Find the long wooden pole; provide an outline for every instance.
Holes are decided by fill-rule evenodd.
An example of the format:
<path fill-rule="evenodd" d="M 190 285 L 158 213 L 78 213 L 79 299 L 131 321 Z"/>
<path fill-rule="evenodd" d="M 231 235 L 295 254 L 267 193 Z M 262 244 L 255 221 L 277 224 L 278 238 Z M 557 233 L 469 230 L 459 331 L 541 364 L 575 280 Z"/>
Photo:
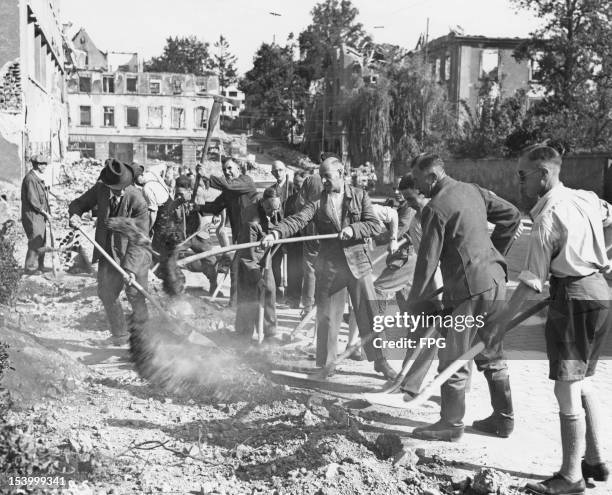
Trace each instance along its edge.
<path fill-rule="evenodd" d="M 260 246 L 261 241 L 247 243 L 235 244 L 223 247 L 219 247 L 178 260 L 178 266 L 182 267 L 194 261 L 204 258 L 214 256 L 228 252 L 244 249 L 248 249 Z M 276 240 L 272 244 L 285 244 L 315 240 L 321 240 L 338 238 L 339 234 L 335 233 L 333 234 L 328 234 L 311 236 L 297 237 Z"/>

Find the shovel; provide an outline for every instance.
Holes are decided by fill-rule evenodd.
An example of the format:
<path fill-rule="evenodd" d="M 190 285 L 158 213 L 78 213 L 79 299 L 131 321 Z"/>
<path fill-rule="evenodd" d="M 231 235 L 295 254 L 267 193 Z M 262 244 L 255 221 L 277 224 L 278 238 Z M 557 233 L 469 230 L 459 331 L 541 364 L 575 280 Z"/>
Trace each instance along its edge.
<path fill-rule="evenodd" d="M 426 402 L 439 388 L 444 383 L 456 372 L 471 361 L 475 357 L 485 349 L 485 343 L 479 342 L 463 354 L 443 371 L 433 380 L 417 395 L 413 397 L 409 395 L 372 393 L 362 394 L 362 398 L 373 405 L 380 405 L 402 409 L 412 409 Z M 514 318 L 506 325 L 502 331 L 502 335 L 506 333 L 543 309 L 550 303 L 549 298 L 536 303 L 532 306 Z"/>
<path fill-rule="evenodd" d="M 160 305 L 159 301 L 150 294 L 135 280 L 131 280 L 127 272 L 96 242 L 90 235 L 86 233 L 82 227 L 79 227 L 78 230 L 87 240 L 91 242 L 101 255 L 123 276 L 125 280 L 137 290 L 149 301 L 150 301 L 166 321 L 171 324 L 167 328 L 169 331 L 179 337 L 184 337 L 184 335 L 177 334 L 173 329 L 173 325 L 177 325 L 179 326 L 183 323 L 173 317 Z M 202 345 L 206 345 L 217 348 L 219 347 L 214 342 L 207 338 L 199 335 Z"/>

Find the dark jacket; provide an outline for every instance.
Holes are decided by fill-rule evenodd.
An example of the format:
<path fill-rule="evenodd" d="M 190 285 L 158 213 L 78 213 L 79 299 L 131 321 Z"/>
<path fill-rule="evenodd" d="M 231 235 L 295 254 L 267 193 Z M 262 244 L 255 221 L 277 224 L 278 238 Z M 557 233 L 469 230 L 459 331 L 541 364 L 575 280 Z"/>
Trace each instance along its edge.
<path fill-rule="evenodd" d="M 259 198 L 255 184 L 249 175 L 243 175 L 228 182 L 224 177 L 214 176 L 210 177 L 210 187 L 221 190 L 221 194 L 211 202 L 207 202 L 203 205 L 197 207 L 199 212 L 204 213 L 220 214 L 225 209 L 227 209 L 232 233 L 232 239 L 235 244 L 239 236 L 240 229 L 243 224 L 256 217 L 257 207 L 257 202 Z"/>
<path fill-rule="evenodd" d="M 457 301 L 483 293 L 497 284 L 505 283 L 507 267 L 504 256 L 509 250 L 520 224 L 521 215 L 516 207 L 491 192 L 476 185 L 457 181 L 447 176 L 442 179 L 436 187 L 432 199 L 423 210 L 421 221 L 423 234 L 415 270 L 414 281 L 409 298 L 415 301 L 426 295 L 427 288 L 431 282 L 439 261 L 443 278 L 445 299 Z M 496 225 L 493 233 L 489 237 L 487 221 Z"/>
<path fill-rule="evenodd" d="M 270 187 L 274 189 L 277 193 L 281 201 L 282 208 L 284 208 L 288 198 L 294 193 L 294 187 L 293 183 L 289 181 L 286 176 L 285 182 L 280 186 L 277 182 Z"/>
<path fill-rule="evenodd" d="M 106 227 L 106 222 L 110 212 L 110 200 L 111 190 L 100 181 L 82 195 L 69 204 L 69 216 L 76 214 L 80 216 L 87 211 L 92 211 L 97 205 L 97 221 L 95 235 L 96 242 L 101 246 L 126 270 L 136 273 L 141 269 L 143 263 L 147 262 L 145 258 L 150 257 L 150 254 L 132 243 L 128 251 L 128 240 L 125 236 L 109 231 Z M 148 236 L 149 226 L 148 209 L 146 201 L 141 191 L 134 186 L 127 186 L 120 201 L 117 217 L 123 217 L 134 218 L 138 227 Z M 95 248 L 93 258 L 94 262 L 103 257 Z"/>
<path fill-rule="evenodd" d="M 34 170 L 30 170 L 25 176 L 22 183 L 21 192 L 21 216 L 24 229 L 28 238 L 44 234 L 46 228 L 45 219 L 42 212 L 50 212 L 47 193 L 44 182 L 37 176 Z"/>
<path fill-rule="evenodd" d="M 248 243 L 261 241 L 265 235 L 269 234 L 272 230 L 281 220 L 281 216 L 277 214 L 276 218 L 268 219 L 263 208 L 258 202 L 257 209 L 257 217 L 245 223 L 241 229 L 238 243 Z M 249 282 L 256 283 L 261 277 L 261 271 L 263 267 L 263 258 L 264 250 L 259 247 L 237 251 L 237 255 L 248 276 Z"/>
<path fill-rule="evenodd" d="M 363 190 L 346 185 L 345 188 L 340 225 L 335 219 L 329 208 L 327 192 L 323 191 L 318 200 L 306 203 L 300 212 L 283 220 L 273 230 L 278 232 L 281 238 L 290 237 L 306 226 L 312 220 L 319 234 L 339 233 L 343 228 L 349 225 L 353 227 L 354 237 L 349 240 L 330 239 L 321 241 L 317 267 L 321 267 L 323 261 L 342 262 L 341 258 L 345 258 L 351 272 L 355 278 L 360 278 L 372 271 L 372 265 L 365 243 L 365 239 L 382 233 L 382 228 L 373 211 L 370 198 Z"/>

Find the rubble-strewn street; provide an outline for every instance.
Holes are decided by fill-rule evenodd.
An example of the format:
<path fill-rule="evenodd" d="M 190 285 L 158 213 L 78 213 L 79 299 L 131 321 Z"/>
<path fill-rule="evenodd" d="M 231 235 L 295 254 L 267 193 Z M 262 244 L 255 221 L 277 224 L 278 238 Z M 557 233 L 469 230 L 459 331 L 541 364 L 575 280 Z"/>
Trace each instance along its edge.
<path fill-rule="evenodd" d="M 3 309 L 12 367 L 3 379 L 21 410 L 9 412 L 2 446 L 29 452 L 31 466 L 52 459 L 60 470 L 78 471 L 80 479 L 72 493 L 237 493 L 416 494 L 487 493 L 477 488 L 484 483 L 501 488 L 499 494 L 513 494 L 527 479 L 542 477 L 557 468 L 558 435 L 541 334 L 543 318 L 535 316 L 508 338 L 518 428 L 509 439 L 490 438 L 470 430 L 459 444 L 417 441 L 408 435 L 414 427 L 437 419 L 437 397 L 414 412 L 368 406 L 358 395 L 384 383 L 367 362 L 345 361 L 326 384 L 309 384 L 268 374 L 271 369 L 306 371 L 313 367 L 312 325 L 307 326 L 296 342 L 279 347 L 232 351 L 233 311 L 206 303 L 202 286 L 207 283 L 202 275 L 188 272 L 188 289 L 181 302 L 187 322 L 231 352 L 252 371 L 243 378 L 237 399 L 219 403 L 207 397 L 175 396 L 145 384 L 133 370 L 127 349 L 108 346 L 109 334 L 92 275 L 60 273 L 56 279 L 51 273 L 22 279 L 15 309 Z M 475 376 L 469 396 L 466 424 L 489 413 L 488 396 L 482 376 Z M 596 378 L 606 414 L 612 409 L 612 383 L 608 349 Z M 59 198 L 71 198 L 74 181 L 87 180 L 100 172 L 96 164 L 90 164 L 64 187 L 56 190 Z M 298 323 L 298 310 L 279 308 L 281 330 L 288 334 Z M 515 278 L 525 247 L 525 233 L 510 253 L 511 275 Z M 53 221 L 60 227 L 66 224 L 65 204 L 53 199 Z M 610 486 L 599 484 L 588 493 L 604 495 Z M 604 424 L 606 438 L 612 433 L 610 420 Z M 160 283 L 155 281 L 154 294 L 161 296 Z M 17 259 L 22 257 L 23 243 L 18 243 Z"/>

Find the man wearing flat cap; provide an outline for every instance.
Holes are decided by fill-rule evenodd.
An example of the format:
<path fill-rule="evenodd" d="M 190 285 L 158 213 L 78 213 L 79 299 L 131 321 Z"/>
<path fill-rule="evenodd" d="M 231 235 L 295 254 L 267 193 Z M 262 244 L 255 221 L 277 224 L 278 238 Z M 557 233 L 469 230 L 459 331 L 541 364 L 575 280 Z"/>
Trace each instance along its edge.
<path fill-rule="evenodd" d="M 106 220 L 115 217 L 132 218 L 139 229 L 147 236 L 149 228 L 149 221 L 147 204 L 141 191 L 133 185 L 135 174 L 132 167 L 115 159 L 108 159 L 97 183 L 82 195 L 69 204 L 70 227 L 80 228 L 82 214 L 96 208 L 98 216 L 94 240 L 132 277 L 143 287 L 147 288 L 148 269 L 151 263 L 151 253 L 128 242 L 127 237 L 107 229 Z M 109 322 L 113 344 L 123 344 L 128 335 L 125 317 L 118 298 L 126 282 L 123 277 L 96 249 L 92 261 L 98 261 L 98 294 L 103 304 Z M 148 316 L 145 297 L 129 284 L 125 290 L 133 311 L 132 320 L 141 322 L 146 320 Z"/>
<path fill-rule="evenodd" d="M 47 192 L 44 180 L 44 175 L 49 159 L 45 154 L 36 154 L 31 157 L 32 168 L 24 177 L 21 190 L 22 224 L 28 240 L 28 248 L 25 261 L 25 274 L 30 275 L 41 274 L 44 270 L 44 260 L 45 254 L 40 250 L 46 245 L 46 223 L 50 217 L 50 212 Z"/>

